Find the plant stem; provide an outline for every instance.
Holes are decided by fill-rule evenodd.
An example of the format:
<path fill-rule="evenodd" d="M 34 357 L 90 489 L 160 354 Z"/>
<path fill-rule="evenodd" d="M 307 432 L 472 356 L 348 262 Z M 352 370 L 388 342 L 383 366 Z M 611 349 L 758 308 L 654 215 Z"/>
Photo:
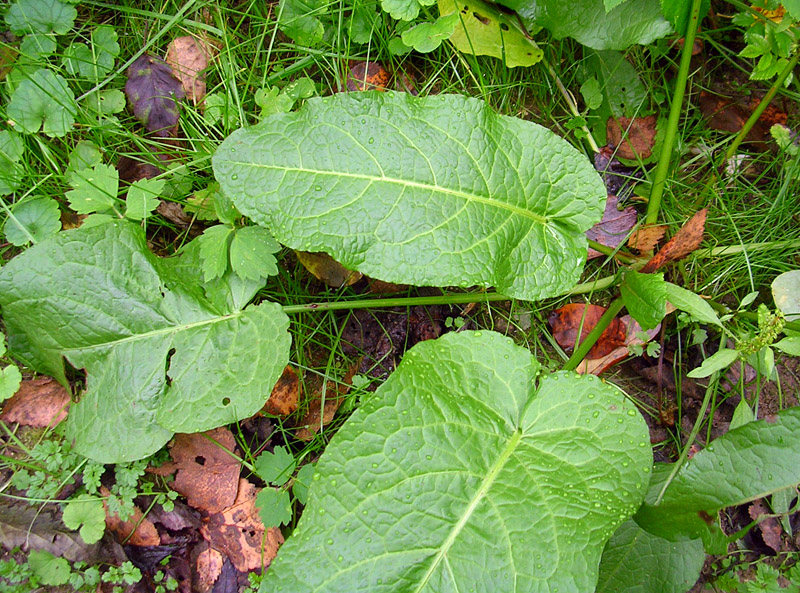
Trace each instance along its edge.
<path fill-rule="evenodd" d="M 645 224 L 655 224 L 658 219 L 661 201 L 672 156 L 687 83 L 692 51 L 699 22 L 701 0 L 693 0 L 691 9 L 689 22 L 684 40 L 684 44 L 669 115 L 665 138 L 655 173 L 654 181 L 649 198 Z"/>
<path fill-rule="evenodd" d="M 800 49 L 798 49 L 778 76 L 768 91 L 743 126 L 728 148 L 725 154 L 725 163 L 727 163 L 735 154 L 739 147 L 779 90 L 800 59 Z"/>
<path fill-rule="evenodd" d="M 624 306 L 623 302 L 621 298 L 617 298 L 611 304 L 594 327 L 589 333 L 584 341 L 580 342 L 576 347 L 568 361 L 567 361 L 562 369 L 568 371 L 575 370 L 589 351 L 612 321 Z"/>
<path fill-rule="evenodd" d="M 718 247 L 703 251 L 699 251 L 695 254 L 699 257 L 714 257 L 739 254 L 748 251 L 758 251 L 788 248 L 800 249 L 800 241 L 773 241 L 771 242 L 764 242 L 725 246 Z"/>
<path fill-rule="evenodd" d="M 581 117 L 576 101 L 569 91 L 565 87 L 555 71 L 544 55 L 541 60 L 548 72 L 554 80 L 555 84 L 568 106 L 570 111 L 574 117 Z M 591 133 L 587 125 L 583 124 L 580 128 L 585 132 L 587 141 L 594 153 L 598 153 L 600 150 Z"/>
<path fill-rule="evenodd" d="M 653 506 L 658 506 L 661 502 L 668 487 L 679 471 L 686 460 L 690 448 L 699 433 L 700 429 L 713 394 L 717 387 L 717 379 L 720 371 L 716 371 L 710 376 L 707 388 L 696 420 L 685 446 L 681 452 L 679 458 L 675 463 L 656 500 Z M 720 338 L 720 348 L 724 347 L 727 337 L 723 334 Z"/>
<path fill-rule="evenodd" d="M 498 293 L 452 293 L 435 296 L 417 297 L 400 297 L 380 298 L 365 300 L 350 300 L 312 303 L 299 305 L 288 305 L 281 307 L 286 314 L 295 314 L 319 311 L 348 310 L 372 308 L 384 308 L 402 306 L 412 306 L 423 305 L 427 306 L 507 301 L 516 300 L 509 296 Z M 583 294 L 608 288 L 614 285 L 617 280 L 617 276 L 608 276 L 597 280 L 578 284 L 560 296 Z"/>
<path fill-rule="evenodd" d="M 616 248 L 611 247 L 590 239 L 587 240 L 589 246 L 593 249 L 608 256 L 613 257 L 626 264 L 630 264 L 636 261 L 636 258 L 621 252 Z"/>

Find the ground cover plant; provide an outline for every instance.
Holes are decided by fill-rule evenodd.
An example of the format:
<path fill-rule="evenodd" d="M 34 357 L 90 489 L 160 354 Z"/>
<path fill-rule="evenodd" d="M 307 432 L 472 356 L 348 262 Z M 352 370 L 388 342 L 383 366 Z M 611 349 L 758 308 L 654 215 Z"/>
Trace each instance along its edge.
<path fill-rule="evenodd" d="M 798 587 L 799 384 L 794 356 L 800 355 L 796 122 L 797 4 L 642 0 L 561 2 L 280 2 L 270 5 L 200 2 L 112 6 L 92 1 L 16 0 L 5 9 L 0 72 L 5 129 L 0 132 L 0 181 L 5 239 L 0 294 L 5 336 L 2 373 L 2 590 L 68 585 L 76 590 L 287 591 L 748 591 Z"/>

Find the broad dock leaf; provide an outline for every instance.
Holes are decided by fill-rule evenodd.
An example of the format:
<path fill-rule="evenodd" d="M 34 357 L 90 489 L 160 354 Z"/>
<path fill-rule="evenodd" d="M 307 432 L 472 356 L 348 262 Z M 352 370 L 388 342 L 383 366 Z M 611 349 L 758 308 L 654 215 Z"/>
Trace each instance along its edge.
<path fill-rule="evenodd" d="M 80 401 L 71 407 L 67 422 L 68 438 L 74 438 L 77 452 L 103 463 L 126 462 L 144 457 L 160 449 L 174 432 L 199 432 L 247 417 L 260 409 L 289 358 L 288 319 L 277 304 L 265 303 L 240 310 L 217 310 L 199 289 L 191 293 L 181 282 L 170 279 L 167 266 L 148 251 L 142 228 L 121 222 L 63 232 L 32 247 L 0 269 L 0 298 L 11 349 L 37 370 L 50 374 L 66 385 L 63 359 L 88 372 L 87 388 Z"/>
<path fill-rule="evenodd" d="M 318 463 L 307 506 L 295 532 L 282 548 L 262 583 L 261 592 L 321 593 L 496 592 L 594 591 L 601 552 L 610 535 L 636 510 L 648 486 L 651 455 L 647 428 L 640 414 L 620 391 L 593 377 L 561 372 L 536 379 L 540 368 L 527 350 L 494 332 L 464 332 L 421 343 L 411 349 L 384 385 L 356 411 L 335 436 Z"/>
<path fill-rule="evenodd" d="M 300 251 L 325 251 L 346 267 L 386 281 L 422 285 L 491 285 L 508 295 L 531 300 L 560 293 L 576 283 L 588 252 L 584 232 L 601 218 L 607 193 L 599 176 L 586 157 L 554 133 L 533 123 L 497 114 L 483 102 L 457 95 L 441 95 L 418 98 L 403 94 L 368 92 L 343 94 L 308 100 L 300 111 L 272 116 L 256 126 L 235 131 L 219 148 L 213 159 L 215 173 L 224 191 L 240 211 L 271 230 L 278 241 Z"/>

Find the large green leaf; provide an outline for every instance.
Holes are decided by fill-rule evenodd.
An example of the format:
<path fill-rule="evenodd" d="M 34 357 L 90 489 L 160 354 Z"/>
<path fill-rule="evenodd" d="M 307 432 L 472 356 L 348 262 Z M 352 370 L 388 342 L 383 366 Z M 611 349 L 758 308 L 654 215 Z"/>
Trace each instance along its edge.
<path fill-rule="evenodd" d="M 223 189 L 243 214 L 268 227 L 278 241 L 301 251 L 326 251 L 346 267 L 386 281 L 424 285 L 492 285 L 506 294 L 530 300 L 563 292 L 577 281 L 587 252 L 584 232 L 602 217 L 606 193 L 604 185 L 586 157 L 549 130 L 530 122 L 499 115 L 481 101 L 457 95 L 440 95 L 421 98 L 401 94 L 369 92 L 343 94 L 308 100 L 299 112 L 275 115 L 256 126 L 236 131 L 221 145 L 213 159 L 215 173 Z"/>
<path fill-rule="evenodd" d="M 699 577 L 705 558 L 702 544 L 699 539 L 673 542 L 651 534 L 641 528 L 632 520 L 627 520 L 617 531 L 607 543 L 603 553 L 600 565 L 600 573 L 596 593 L 683 593 L 689 590 Z"/>
<path fill-rule="evenodd" d="M 501 0 L 500 3 L 516 11 L 529 27 L 537 25 L 548 29 L 555 38 L 572 37 L 584 45 L 596 49 L 612 49 L 621 50 L 635 44 L 645 45 L 672 32 L 672 25 L 662 16 L 659 0 L 628 0 L 616 6 L 607 12 L 603 0 L 582 0 L 578 2 L 565 2 L 561 0 Z"/>
<path fill-rule="evenodd" d="M 651 454 L 647 428 L 639 413 L 620 391 L 591 376 L 562 373 L 537 377 L 540 368 L 528 351 L 494 332 L 453 333 L 414 346 L 385 384 L 355 412 L 335 436 L 319 462 L 302 519 L 267 574 L 260 591 L 401 593 L 408 592 L 592 591 L 596 582 L 601 549 L 613 532 L 636 508 L 646 491 Z"/>
<path fill-rule="evenodd" d="M 718 523 L 712 519 L 718 510 L 767 496 L 779 490 L 800 483 L 800 408 L 791 408 L 767 419 L 747 423 L 715 440 L 705 449 L 699 452 L 680 469 L 667 487 L 659 504 L 655 504 L 665 481 L 653 480 L 646 502 L 636 514 L 636 522 L 649 532 L 674 541 L 702 537 L 708 541 L 710 531 L 717 535 Z M 673 466 L 661 466 L 658 473 L 664 477 Z"/>
<path fill-rule="evenodd" d="M 87 388 L 79 403 L 71 408 L 66 429 L 78 452 L 104 463 L 131 461 L 156 452 L 176 432 L 198 432 L 250 416 L 262 406 L 288 359 L 288 319 L 277 304 L 265 303 L 240 310 L 220 310 L 204 297 L 201 288 L 190 289 L 146 249 L 146 240 L 140 227 L 120 222 L 64 232 L 27 250 L 0 270 L 0 297 L 11 348 L 37 370 L 53 375 L 66 385 L 63 358 L 75 367 L 87 369 Z"/>

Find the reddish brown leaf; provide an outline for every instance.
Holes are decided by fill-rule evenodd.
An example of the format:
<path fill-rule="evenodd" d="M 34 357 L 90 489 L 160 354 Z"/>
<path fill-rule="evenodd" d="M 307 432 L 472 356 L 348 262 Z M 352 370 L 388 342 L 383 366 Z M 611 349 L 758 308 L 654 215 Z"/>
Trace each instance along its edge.
<path fill-rule="evenodd" d="M 583 322 L 581 333 L 581 342 L 590 333 L 606 310 L 606 308 L 599 306 L 574 303 L 566 305 L 556 310 L 549 316 L 548 321 L 554 337 L 560 346 L 566 350 L 572 350 L 575 346 L 579 328 Z M 625 336 L 625 327 L 618 319 L 614 319 L 588 353 L 587 358 L 600 358 L 624 344 Z"/>
<path fill-rule="evenodd" d="M 350 60 L 346 82 L 346 89 L 349 91 L 359 91 L 374 90 L 385 91 L 390 81 L 390 75 L 381 64 L 377 62 L 362 61 Z"/>
<path fill-rule="evenodd" d="M 632 234 L 628 242 L 628 246 L 640 252 L 648 252 L 652 251 L 664 235 L 667 229 L 667 225 L 652 225 L 640 227 Z"/>
<path fill-rule="evenodd" d="M 702 242 L 707 214 L 707 209 L 702 209 L 695 214 L 676 234 L 641 270 L 642 273 L 651 273 L 659 269 L 665 264 L 681 260 L 697 249 Z"/>
<path fill-rule="evenodd" d="M 295 433 L 296 438 L 303 441 L 310 441 L 318 431 L 332 421 L 338 409 L 344 400 L 344 395 L 337 390 L 337 386 L 334 382 L 329 381 L 324 403 L 322 403 L 322 398 L 321 393 L 315 395 L 310 404 L 308 411 L 298 423 Z"/>
<path fill-rule="evenodd" d="M 155 211 L 184 230 L 192 225 L 192 217 L 186 214 L 181 205 L 176 202 L 161 200 L 157 208 Z"/>
<path fill-rule="evenodd" d="M 274 387 L 268 400 L 262 410 L 262 412 L 271 415 L 286 416 L 297 410 L 300 390 L 300 383 L 298 375 L 291 367 L 287 365 L 277 383 Z"/>
<path fill-rule="evenodd" d="M 284 540 L 280 530 L 276 528 L 265 529 L 254 503 L 257 493 L 256 489 L 247 479 L 240 479 L 238 486 L 238 493 L 232 505 L 210 516 L 207 525 L 200 529 L 203 536 L 213 548 L 225 554 L 231 561 L 237 570 L 245 572 L 268 567 Z"/>
<path fill-rule="evenodd" d="M 160 538 L 157 530 L 154 525 L 150 520 L 143 516 L 143 512 L 138 507 L 134 506 L 134 513 L 127 519 L 123 521 L 117 514 L 109 512 L 108 506 L 105 499 L 103 503 L 106 514 L 106 525 L 108 529 L 116 535 L 118 541 L 127 545 L 140 546 L 156 546 L 160 545 Z M 102 485 L 100 491 L 101 495 L 108 498 L 112 493 Z"/>
<path fill-rule="evenodd" d="M 642 118 L 610 118 L 607 122 L 607 130 L 608 142 L 617 146 L 617 155 L 626 159 L 645 159 L 651 156 L 656 134 L 657 115 L 650 115 Z"/>
<path fill-rule="evenodd" d="M 576 370 L 578 373 L 599 375 L 609 368 L 625 359 L 630 355 L 629 346 L 636 345 L 643 345 L 647 342 L 642 340 L 639 336 L 642 331 L 641 327 L 628 315 L 617 319 L 623 328 L 623 342 L 612 350 L 608 351 L 604 356 L 591 359 L 588 357 L 582 361 Z M 652 329 L 647 331 L 648 341 L 657 335 L 660 330 L 660 324 Z"/>
<path fill-rule="evenodd" d="M 235 448 L 235 440 L 233 435 L 227 428 L 218 428 L 205 433 L 176 435 L 170 448 L 171 456 L 178 466 L 178 471 L 172 488 L 187 498 L 188 505 L 212 513 L 219 512 L 234 503 L 239 486 L 239 462 L 231 453 Z"/>
<path fill-rule="evenodd" d="M 217 48 L 207 41 L 190 36 L 185 36 L 174 39 L 170 44 L 164 61 L 170 66 L 175 77 L 180 81 L 185 94 L 195 105 L 200 104 L 206 95 L 206 77 L 204 71 L 217 52 Z"/>
<path fill-rule="evenodd" d="M 132 106 L 135 115 L 149 131 L 153 132 L 158 136 L 167 137 L 176 135 L 180 109 L 177 100 L 184 98 L 184 92 L 180 82 L 173 75 L 169 66 L 158 57 L 145 53 L 133 63 L 128 70 L 128 77 L 125 87 L 125 92 Z"/>
<path fill-rule="evenodd" d="M 344 286 L 351 286 L 362 278 L 362 274 L 360 272 L 349 270 L 339 263 L 326 253 L 316 253 L 301 251 L 295 251 L 297 258 L 306 269 L 319 280 L 323 282 L 327 285 L 334 288 L 340 288 Z"/>
<path fill-rule="evenodd" d="M 43 376 L 32 380 L 24 380 L 16 394 L 6 401 L 0 414 L 0 420 L 9 423 L 17 423 L 28 426 L 37 427 L 43 427 L 54 426 L 66 418 L 71 396 L 56 380 L 50 377 Z"/>
<path fill-rule="evenodd" d="M 760 530 L 763 540 L 766 545 L 777 553 L 782 552 L 782 540 L 781 535 L 783 531 L 779 522 L 775 517 L 768 517 L 761 520 L 758 524 L 758 529 Z M 765 503 L 764 499 L 758 499 L 749 505 L 748 509 L 748 513 L 753 520 L 757 520 L 764 515 L 768 515 L 772 513 Z"/>
<path fill-rule="evenodd" d="M 706 91 L 702 91 L 699 98 L 699 106 L 702 113 L 708 120 L 709 128 L 738 134 L 762 98 L 756 96 L 750 97 L 727 97 Z M 747 141 L 753 143 L 767 143 L 771 141 L 770 127 L 774 124 L 786 124 L 788 117 L 784 111 L 773 105 L 769 105 L 745 137 Z"/>
<path fill-rule="evenodd" d="M 614 248 L 622 243 L 637 221 L 637 211 L 632 207 L 627 207 L 622 210 L 618 210 L 618 200 L 616 196 L 608 193 L 603 219 L 586 232 L 587 238 L 608 246 Z M 591 259 L 604 255 L 600 252 L 589 247 L 587 259 Z"/>

